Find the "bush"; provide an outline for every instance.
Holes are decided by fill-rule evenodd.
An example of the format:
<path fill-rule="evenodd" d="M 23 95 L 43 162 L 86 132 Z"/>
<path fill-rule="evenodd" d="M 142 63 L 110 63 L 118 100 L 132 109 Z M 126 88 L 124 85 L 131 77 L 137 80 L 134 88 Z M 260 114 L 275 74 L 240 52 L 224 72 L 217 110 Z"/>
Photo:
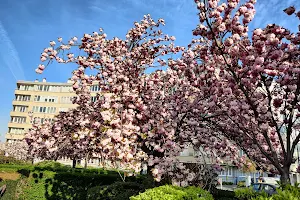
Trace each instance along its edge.
<path fill-rule="evenodd" d="M 52 170 L 51 171 L 55 170 L 54 171 L 61 168 L 65 168 L 63 167 L 66 166 L 58 162 L 54 161 L 44 161 L 37 163 L 34 165 L 36 170 L 50 170 L 48 171 Z"/>
<path fill-rule="evenodd" d="M 212 193 L 213 196 L 215 200 L 219 200 L 232 199 L 235 197 L 235 193 L 233 191 L 223 190 L 218 189 L 214 189 Z"/>
<path fill-rule="evenodd" d="M 103 199 L 118 200 L 122 200 L 129 199 L 129 197 L 133 196 L 145 191 L 145 189 L 143 185 L 135 182 L 116 182 L 110 185 L 100 186 L 98 186 L 94 187 L 88 190 L 87 195 L 87 200 L 99 200 Z"/>
<path fill-rule="evenodd" d="M 252 200 L 298 200 L 300 196 L 300 189 L 298 184 L 294 185 L 296 186 L 286 185 L 283 187 L 277 189 L 278 194 L 275 194 L 268 198 L 269 197 L 257 197 Z"/>
<path fill-rule="evenodd" d="M 239 188 L 234 191 L 235 195 L 235 197 L 241 200 L 250 200 L 252 198 L 256 198 L 260 196 L 265 197 L 269 196 L 264 192 L 257 192 L 251 188 Z"/>
<path fill-rule="evenodd" d="M 0 164 L 26 164 L 26 163 L 25 161 L 17 160 L 16 158 L 9 156 L 0 155 Z"/>
<path fill-rule="evenodd" d="M 239 183 L 238 181 L 237 187 L 246 187 L 245 181 L 240 181 Z"/>
<path fill-rule="evenodd" d="M 159 199 L 166 200 L 179 200 L 183 199 L 190 200 L 213 200 L 213 196 L 208 192 L 200 188 L 194 187 L 195 186 L 186 187 L 186 188 L 168 185 L 164 185 L 166 186 L 162 186 L 151 189 L 146 190 L 146 192 L 142 193 L 138 194 L 140 195 L 130 197 L 130 200 L 161 200 Z"/>
<path fill-rule="evenodd" d="M 130 199 L 128 198 L 134 195 L 138 195 L 140 192 L 144 192 L 147 188 L 152 188 L 155 186 L 155 182 L 151 176 L 144 175 L 140 175 L 142 176 L 128 177 L 126 180 L 129 182 L 116 182 L 110 185 L 98 186 L 89 189 L 87 193 L 87 199 L 95 200 L 100 199 L 121 200 Z"/>

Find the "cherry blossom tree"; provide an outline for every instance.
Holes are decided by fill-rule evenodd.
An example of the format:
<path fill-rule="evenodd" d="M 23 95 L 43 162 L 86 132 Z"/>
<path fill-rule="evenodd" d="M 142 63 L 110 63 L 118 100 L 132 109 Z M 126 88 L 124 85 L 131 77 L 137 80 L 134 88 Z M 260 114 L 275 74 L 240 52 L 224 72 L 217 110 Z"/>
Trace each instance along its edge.
<path fill-rule="evenodd" d="M 57 39 L 61 44 L 56 50 L 52 47 L 46 49 L 41 57 L 42 61 L 55 59 L 61 63 L 74 62 L 78 64 L 78 69 L 73 72 L 74 90 L 83 92 L 74 103 L 87 110 L 89 112 L 76 113 L 76 119 L 77 123 L 81 122 L 80 127 L 86 129 L 85 134 L 93 135 L 88 138 L 93 138 L 96 148 L 102 154 L 101 157 L 139 171 L 141 164 L 139 161 L 144 159 L 147 155 L 141 149 L 141 144 L 137 142 L 141 137 L 140 129 L 140 124 L 146 123 L 142 118 L 147 118 L 144 113 L 147 108 L 143 101 L 141 94 L 144 85 L 143 80 L 144 73 L 147 68 L 158 67 L 166 63 L 160 60 L 156 60 L 157 57 L 180 51 L 180 47 L 175 47 L 171 41 L 176 38 L 164 35 L 160 29 L 156 30 L 159 26 L 164 25 L 164 21 L 161 19 L 156 22 L 147 15 L 140 23 L 136 22 L 135 27 L 128 32 L 124 41 L 118 38 L 106 39 L 106 35 L 101 29 L 99 33 L 94 32 L 93 35 L 85 34 L 80 43 L 75 36 L 66 44 L 62 43 L 62 38 Z M 98 81 L 101 91 L 101 99 L 94 103 L 93 105 L 89 104 L 89 99 L 88 88 L 94 81 Z M 60 57 L 60 52 L 70 49 L 72 47 L 82 49 L 86 54 L 86 56 L 75 56 L 70 52 L 67 59 Z M 61 119 L 58 123 L 54 123 L 54 129 L 61 129 L 61 126 L 66 124 L 65 119 Z M 87 67 L 97 72 L 92 76 L 88 76 L 85 72 Z M 64 131 L 75 130 L 78 135 L 79 127 L 68 128 Z M 36 72 L 41 73 L 45 66 L 40 65 Z M 55 47 L 55 42 L 51 42 L 50 45 Z M 90 140 L 82 140 L 90 144 Z"/>
<path fill-rule="evenodd" d="M 28 153 L 28 146 L 26 142 L 24 141 L 15 141 L 17 142 L 9 143 L 5 143 L 4 147 L 4 151 L 6 156 L 10 156 L 13 157 L 18 160 L 27 161 L 32 159 L 30 155 Z"/>
<path fill-rule="evenodd" d="M 52 130 L 65 130 L 71 136 L 82 135 L 83 140 L 79 140 L 79 144 L 84 144 L 81 149 L 86 149 L 88 144 L 93 143 L 92 149 L 101 153 L 103 158 L 135 170 L 139 171 L 144 160 L 151 166 L 154 177 L 159 181 L 163 174 L 173 175 L 176 181 L 181 180 L 181 185 L 185 185 L 195 177 L 183 164 L 178 162 L 177 157 L 184 148 L 191 144 L 196 151 L 202 148 L 216 159 L 217 164 L 222 163 L 222 158 L 232 158 L 234 164 L 241 166 L 248 163 L 245 157 L 238 158 L 237 152 L 241 148 L 253 162 L 262 168 L 281 175 L 283 181 L 288 181 L 289 168 L 293 160 L 292 156 L 299 139 L 297 120 L 299 88 L 298 80 L 299 64 L 299 33 L 293 33 L 276 25 L 269 25 L 263 29 L 256 29 L 251 37 L 248 36 L 248 25 L 255 15 L 255 0 L 251 0 L 239 6 L 239 0 L 230 0 L 226 3 L 219 4 L 218 0 L 196 1 L 199 12 L 200 25 L 192 32 L 201 39 L 195 39 L 188 45 L 188 49 L 176 47 L 172 41 L 176 38 L 165 35 L 157 28 L 165 23 L 161 18 L 157 23 L 148 14 L 140 23 L 135 22 L 135 27 L 128 31 L 125 41 L 118 38 L 108 39 L 102 28 L 99 33 L 85 34 L 79 43 L 76 36 L 65 43 L 58 37 L 58 46 L 53 40 L 41 55 L 41 61 L 56 61 L 60 63 L 76 63 L 79 68 L 73 71 L 73 88 L 79 94 L 75 102 L 88 112 L 77 112 L 62 118 L 55 123 Z M 101 89 L 100 97 L 94 104 L 90 104 L 88 87 L 97 80 Z M 149 75 L 144 70 L 155 67 L 167 66 L 167 70 L 157 70 Z M 182 56 L 175 60 L 167 55 L 181 52 Z M 76 56 L 71 51 L 78 48 L 85 54 Z M 46 65 L 38 65 L 37 73 L 43 73 Z M 76 123 L 65 129 L 73 116 Z M 285 11 L 289 15 L 294 14 L 293 8 Z M 87 75 L 86 69 L 91 69 L 95 74 Z M 37 127 L 37 133 L 45 131 Z M 175 169 L 183 173 L 173 173 Z M 63 57 L 65 50 L 67 57 Z M 187 176 L 189 181 L 184 181 Z"/>
<path fill-rule="evenodd" d="M 0 153 L 1 155 L 4 154 L 5 148 L 5 143 L 4 142 L 0 142 Z"/>
<path fill-rule="evenodd" d="M 210 97 L 200 102 L 201 108 L 206 114 L 202 118 L 207 124 L 243 150 L 252 161 L 254 161 L 265 169 L 274 173 L 280 173 L 282 182 L 289 182 L 289 174 L 290 166 L 294 161 L 293 154 L 300 138 L 299 129 L 300 106 L 299 102 L 300 84 L 299 52 L 300 32 L 293 33 L 287 29 L 278 25 L 271 24 L 262 29 L 256 28 L 251 35 L 248 26 L 255 16 L 254 0 L 250 0 L 241 5 L 238 0 L 229 0 L 225 3 L 221 3 L 217 0 L 196 0 L 200 23 L 192 33 L 200 39 L 195 39 L 189 46 L 190 53 L 194 59 L 190 62 L 186 62 L 186 67 L 200 71 L 200 79 L 196 76 L 190 78 L 190 82 L 195 81 L 200 89 Z M 292 7 L 285 10 L 288 15 L 292 15 L 296 10 Z M 179 66 L 175 62 L 174 67 Z M 299 17 L 299 12 L 295 15 Z"/>
<path fill-rule="evenodd" d="M 59 46 L 54 48 L 57 44 L 53 41 L 49 43 L 51 47 L 45 49 L 41 56 L 41 61 L 50 61 L 55 60 L 61 63 L 73 62 L 78 64 L 78 69 L 73 71 L 73 88 L 78 95 L 74 103 L 78 104 L 78 108 L 59 116 L 52 127 L 47 125 L 38 126 L 27 136 L 33 147 L 38 146 L 36 153 L 51 156 L 45 149 L 59 150 L 64 156 L 67 152 L 59 149 L 56 144 L 61 144 L 63 140 L 76 145 L 80 144 L 80 148 L 85 151 L 91 143 L 93 151 L 97 153 L 105 160 L 111 161 L 115 166 L 132 169 L 136 172 L 140 171 L 142 163 L 146 161 L 157 181 L 160 181 L 163 175 L 172 175 L 176 182 L 180 181 L 182 186 L 188 183 L 186 176 L 191 183 L 196 175 L 190 172 L 177 158 L 179 154 L 186 146 L 193 145 L 196 150 L 202 147 L 207 151 L 211 150 L 211 155 L 218 157 L 218 163 L 222 158 L 230 155 L 237 160 L 237 148 L 213 129 L 207 128 L 203 122 L 199 123 L 199 119 L 204 113 L 197 108 L 201 99 L 207 98 L 203 92 L 196 86 L 194 82 L 190 82 L 190 76 L 194 77 L 195 73 L 186 68 L 188 60 L 194 60 L 190 56 L 193 52 L 189 50 L 183 54 L 185 59 L 172 60 L 168 55 L 183 52 L 186 48 L 176 47 L 173 43 L 176 37 L 165 35 L 157 27 L 165 24 L 161 18 L 157 23 L 147 15 L 140 23 L 136 22 L 134 27 L 126 34 L 126 41 L 118 38 L 108 39 L 105 33 L 100 28 L 100 33 L 85 34 L 79 43 L 77 36 L 72 38 L 68 43 L 63 43 L 62 38 L 58 38 Z M 101 89 L 96 103 L 91 103 L 88 87 L 97 81 Z M 66 58 L 62 57 L 62 52 L 67 51 L 72 48 L 78 48 L 84 51 L 86 55 L 76 56 L 69 51 Z M 146 75 L 145 70 L 151 68 L 160 68 L 167 65 L 173 66 L 166 71 L 158 70 Z M 39 66 L 36 73 L 42 73 L 45 68 L 44 64 Z M 89 76 L 86 72 L 87 68 L 93 70 L 94 74 Z M 177 170 L 182 173 L 173 173 Z"/>

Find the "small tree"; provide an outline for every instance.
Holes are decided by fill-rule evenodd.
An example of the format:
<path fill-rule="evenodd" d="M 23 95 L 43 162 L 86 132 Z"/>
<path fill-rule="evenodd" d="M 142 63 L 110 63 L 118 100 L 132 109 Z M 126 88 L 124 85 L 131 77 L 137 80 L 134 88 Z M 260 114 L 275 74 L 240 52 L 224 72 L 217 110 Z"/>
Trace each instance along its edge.
<path fill-rule="evenodd" d="M 9 143 L 5 143 L 4 147 L 4 151 L 6 156 L 10 156 L 13 157 L 18 160 L 25 161 L 31 160 L 32 158 L 28 153 L 28 146 L 26 142 L 24 141 L 15 141 L 17 142 Z"/>

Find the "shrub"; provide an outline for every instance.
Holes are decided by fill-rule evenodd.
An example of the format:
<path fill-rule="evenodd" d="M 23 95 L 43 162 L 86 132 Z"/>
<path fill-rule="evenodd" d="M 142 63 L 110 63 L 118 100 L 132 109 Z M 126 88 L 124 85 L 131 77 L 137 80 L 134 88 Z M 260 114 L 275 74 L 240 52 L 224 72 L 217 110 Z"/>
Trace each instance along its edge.
<path fill-rule="evenodd" d="M 129 176 L 126 180 L 129 182 L 116 182 L 110 185 L 98 186 L 89 189 L 87 193 L 87 199 L 95 200 L 100 199 L 120 200 L 129 199 L 129 197 L 134 196 L 132 195 L 137 195 L 141 192 L 143 192 L 147 189 L 149 188 L 153 188 L 155 186 L 155 182 L 151 176 L 144 175 L 140 175 L 142 176 L 130 177 Z"/>
<path fill-rule="evenodd" d="M 26 162 L 19 160 L 16 159 L 16 158 L 9 156 L 0 155 L 0 164 L 26 164 Z"/>
<path fill-rule="evenodd" d="M 237 187 L 246 187 L 245 181 L 240 181 L 239 183 L 238 181 Z"/>
<path fill-rule="evenodd" d="M 254 188 L 239 188 L 234 191 L 235 195 L 235 197 L 241 200 L 249 200 L 249 199 L 258 197 L 260 196 L 265 197 L 269 196 L 264 192 L 257 192 L 252 189 Z"/>
<path fill-rule="evenodd" d="M 138 194 L 140 195 L 130 197 L 130 200 L 161 200 L 159 199 L 166 200 L 179 200 L 183 199 L 190 200 L 213 200 L 213 198 L 211 194 L 203 189 L 192 186 L 186 188 L 168 185 L 164 185 L 166 186 L 162 186 L 151 189 L 146 190 L 146 192 L 142 193 Z"/>
<path fill-rule="evenodd" d="M 25 169 L 19 169 L 17 172 L 21 174 L 21 175 L 25 177 L 29 177 L 31 170 L 29 169 L 23 168 Z"/>
<path fill-rule="evenodd" d="M 264 197 L 266 198 L 261 197 L 257 197 L 254 199 L 252 200 L 298 200 L 300 196 L 300 189 L 298 184 L 294 185 L 296 186 L 286 185 L 285 185 L 282 187 L 277 189 L 277 191 L 278 193 L 268 198 Z"/>
<path fill-rule="evenodd" d="M 38 169 L 51 170 L 55 170 L 60 168 L 64 168 L 65 165 L 62 164 L 58 162 L 54 161 L 43 161 L 35 164 L 35 169 L 40 170 Z"/>
<path fill-rule="evenodd" d="M 214 189 L 212 193 L 213 196 L 215 200 L 222 200 L 220 199 L 224 200 L 223 199 L 225 200 L 226 198 L 229 199 L 233 199 L 235 197 L 235 193 L 233 191 L 223 190 L 218 189 Z"/>
<path fill-rule="evenodd" d="M 87 200 L 99 200 L 103 199 L 118 200 L 122 200 L 129 199 L 129 197 L 133 196 L 145 191 L 145 189 L 143 185 L 135 182 L 116 182 L 110 185 L 100 186 L 98 186 L 94 187 L 88 190 L 87 195 Z"/>

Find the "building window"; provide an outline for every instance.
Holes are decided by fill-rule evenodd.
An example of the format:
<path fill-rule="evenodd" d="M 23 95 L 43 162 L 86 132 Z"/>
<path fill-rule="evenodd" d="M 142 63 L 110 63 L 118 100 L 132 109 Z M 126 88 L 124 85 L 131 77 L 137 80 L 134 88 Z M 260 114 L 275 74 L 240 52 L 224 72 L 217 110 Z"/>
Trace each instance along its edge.
<path fill-rule="evenodd" d="M 20 85 L 19 90 L 28 91 L 29 91 L 33 90 L 33 86 L 31 85 Z"/>
<path fill-rule="evenodd" d="M 241 177 L 245 177 L 247 174 L 245 172 L 241 171 L 239 171 L 239 176 Z"/>
<path fill-rule="evenodd" d="M 37 90 L 42 91 L 46 91 L 44 92 L 50 91 L 50 86 L 48 85 L 38 85 Z"/>
<path fill-rule="evenodd" d="M 26 112 L 28 107 L 26 106 L 14 106 L 14 111 L 17 112 Z"/>
<path fill-rule="evenodd" d="M 26 117 L 12 117 L 11 122 L 16 123 L 25 123 L 26 121 Z"/>
<path fill-rule="evenodd" d="M 39 106 L 33 106 L 32 112 L 33 111 L 35 113 L 39 112 Z"/>
<path fill-rule="evenodd" d="M 40 113 L 45 113 L 46 111 L 46 107 L 40 107 L 39 110 Z"/>
<path fill-rule="evenodd" d="M 46 85 L 43 87 L 43 91 L 49 91 L 50 87 L 51 86 Z"/>
<path fill-rule="evenodd" d="M 99 85 L 93 85 L 90 87 L 90 91 L 94 92 L 99 91 L 100 91 L 100 89 Z"/>
<path fill-rule="evenodd" d="M 94 102 L 99 98 L 96 96 L 92 96 L 91 99 L 92 102 Z"/>
<path fill-rule="evenodd" d="M 56 103 L 57 101 L 57 97 L 50 96 L 48 99 L 48 102 L 51 102 Z"/>
<path fill-rule="evenodd" d="M 190 153 L 190 149 L 186 148 L 188 149 L 184 149 L 180 154 L 180 156 L 190 156 L 191 152 Z"/>
<path fill-rule="evenodd" d="M 47 107 L 47 113 L 50 113 L 51 114 L 56 112 L 56 108 L 54 107 Z"/>
<path fill-rule="evenodd" d="M 44 123 L 47 121 L 49 122 L 53 122 L 53 119 L 49 118 L 45 118 L 35 117 L 33 121 L 33 123 L 35 123 L 39 122 L 43 124 Z"/>
<path fill-rule="evenodd" d="M 69 96 L 65 97 L 67 96 L 63 97 L 61 97 L 60 103 L 69 104 L 71 104 L 73 99 L 73 97 Z"/>
<path fill-rule="evenodd" d="M 56 112 L 56 107 L 45 107 L 33 106 L 32 112 L 35 113 L 48 113 L 52 114 Z"/>
<path fill-rule="evenodd" d="M 7 139 L 7 143 L 14 143 L 18 140 L 15 139 Z"/>
<path fill-rule="evenodd" d="M 19 101 L 30 101 L 30 95 L 16 95 L 16 100 Z"/>
<path fill-rule="evenodd" d="M 220 176 L 233 176 L 233 169 L 231 168 L 226 168 L 220 172 Z"/>
<path fill-rule="evenodd" d="M 61 92 L 73 92 L 72 86 L 62 86 L 61 88 Z"/>
<path fill-rule="evenodd" d="M 239 152 L 239 156 L 242 157 L 245 153 L 241 150 Z"/>
<path fill-rule="evenodd" d="M 35 102 L 39 102 L 40 100 L 40 96 L 35 95 L 34 100 Z"/>
<path fill-rule="evenodd" d="M 59 108 L 59 112 L 64 112 L 68 111 L 68 108 Z"/>
<path fill-rule="evenodd" d="M 9 133 L 16 134 L 24 134 L 25 130 L 24 132 L 24 128 L 9 128 Z"/>
<path fill-rule="evenodd" d="M 34 101 L 39 102 L 52 102 L 56 103 L 57 101 L 57 97 L 55 96 L 38 96 L 36 95 L 34 99 Z"/>
<path fill-rule="evenodd" d="M 51 86 L 51 92 L 60 92 L 61 87 L 59 86 Z"/>

